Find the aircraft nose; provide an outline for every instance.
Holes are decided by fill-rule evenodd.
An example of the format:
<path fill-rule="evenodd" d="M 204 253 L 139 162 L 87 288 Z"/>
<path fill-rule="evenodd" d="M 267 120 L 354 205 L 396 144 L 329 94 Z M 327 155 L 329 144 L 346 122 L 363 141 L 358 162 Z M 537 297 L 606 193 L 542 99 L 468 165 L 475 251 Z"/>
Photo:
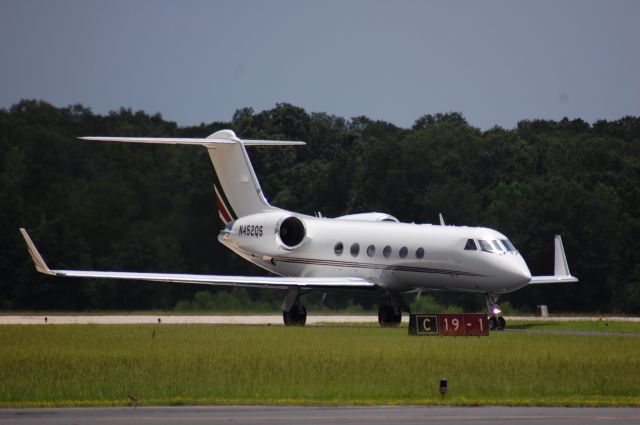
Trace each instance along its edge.
<path fill-rule="evenodd" d="M 519 281 L 523 284 L 527 284 L 531 281 L 532 277 L 531 273 L 526 265 L 524 265 L 524 266 L 520 268 L 516 274 Z"/>
<path fill-rule="evenodd" d="M 525 285 L 530 282 L 532 277 L 529 269 L 527 265 L 520 255 L 509 259 L 505 265 L 505 274 L 509 276 L 509 280 L 516 286 L 520 287 Z"/>
<path fill-rule="evenodd" d="M 531 281 L 531 272 L 529 271 L 529 267 L 527 267 L 527 262 L 526 264 L 523 259 L 522 261 L 517 261 L 513 266 L 511 272 L 513 276 L 514 281 L 516 281 L 520 284 L 525 285 Z"/>

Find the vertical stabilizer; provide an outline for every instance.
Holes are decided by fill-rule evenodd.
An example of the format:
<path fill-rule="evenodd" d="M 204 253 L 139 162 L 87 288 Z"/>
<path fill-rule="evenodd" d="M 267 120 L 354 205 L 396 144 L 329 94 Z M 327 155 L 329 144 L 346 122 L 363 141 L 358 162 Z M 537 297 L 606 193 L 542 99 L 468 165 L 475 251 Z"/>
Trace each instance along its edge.
<path fill-rule="evenodd" d="M 262 191 L 242 141 L 230 130 L 223 130 L 215 133 L 207 138 L 227 140 L 234 142 L 233 144 L 217 144 L 206 146 L 215 169 L 215 195 L 221 219 L 227 224 L 240 217 L 265 211 L 277 209 L 268 203 Z"/>
<path fill-rule="evenodd" d="M 233 143 L 223 144 L 211 144 L 206 146 L 215 169 L 216 176 L 215 187 L 216 202 L 219 210 L 220 217 L 226 225 L 235 220 L 239 217 L 279 209 L 270 205 L 263 193 L 244 145 L 297 145 L 304 144 L 304 142 L 270 141 L 266 140 L 242 140 L 236 137 L 235 133 L 230 130 L 221 130 L 211 135 L 207 139 L 225 140 Z"/>

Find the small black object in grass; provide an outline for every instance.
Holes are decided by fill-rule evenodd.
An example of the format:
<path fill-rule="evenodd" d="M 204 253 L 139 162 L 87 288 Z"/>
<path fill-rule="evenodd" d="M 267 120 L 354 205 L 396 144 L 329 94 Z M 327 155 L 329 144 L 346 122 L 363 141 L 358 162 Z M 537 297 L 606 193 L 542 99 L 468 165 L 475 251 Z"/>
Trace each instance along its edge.
<path fill-rule="evenodd" d="M 448 390 L 448 382 L 446 378 L 441 378 L 440 381 L 439 389 L 441 397 L 442 400 L 444 397 L 444 396 Z"/>
<path fill-rule="evenodd" d="M 133 395 L 128 395 L 128 398 L 130 401 L 136 408 L 140 401 L 140 399 L 139 398 Z"/>

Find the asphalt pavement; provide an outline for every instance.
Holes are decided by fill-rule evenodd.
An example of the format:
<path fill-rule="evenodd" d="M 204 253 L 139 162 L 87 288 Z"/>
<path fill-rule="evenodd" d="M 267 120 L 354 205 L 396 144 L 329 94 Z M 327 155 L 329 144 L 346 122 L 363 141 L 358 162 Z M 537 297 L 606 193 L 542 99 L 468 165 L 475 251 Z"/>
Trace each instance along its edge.
<path fill-rule="evenodd" d="M 536 407 L 324 407 L 258 406 L 226 406 L 196 407 L 182 406 L 177 407 L 81 408 L 35 409 L 0 409 L 0 425 L 12 425 L 115 424 L 122 425 L 147 423 L 157 425 L 225 424 L 244 425 L 297 424 L 313 425 L 346 424 L 352 425 L 399 424 L 472 424 L 476 425 L 515 424 L 534 424 L 555 425 L 578 424 L 594 425 L 615 424 L 640 424 L 640 408 L 558 408 Z"/>

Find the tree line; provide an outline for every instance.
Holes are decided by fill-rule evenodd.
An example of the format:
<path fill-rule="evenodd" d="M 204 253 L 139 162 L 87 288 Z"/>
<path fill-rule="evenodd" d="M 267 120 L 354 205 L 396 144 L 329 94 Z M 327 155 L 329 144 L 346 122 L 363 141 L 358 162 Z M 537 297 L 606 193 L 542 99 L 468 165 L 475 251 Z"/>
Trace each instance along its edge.
<path fill-rule="evenodd" d="M 409 129 L 362 116 L 349 119 L 325 113 L 310 113 L 286 102 L 259 113 L 250 108 L 237 109 L 230 121 L 181 127 L 161 116 L 124 108 L 102 116 L 79 104 L 59 109 L 43 101 L 25 100 L 0 111 L 0 306 L 1 310 L 62 309 L 78 310 L 169 309 L 210 298 L 201 292 L 221 293 L 224 289 L 185 285 L 55 279 L 36 274 L 17 229 L 25 226 L 51 266 L 60 269 L 122 270 L 222 274 L 263 274 L 219 244 L 215 238 L 223 226 L 218 217 L 213 194 L 213 170 L 205 149 L 180 146 L 123 144 L 78 141 L 78 135 L 205 137 L 222 128 L 232 128 L 240 138 L 306 140 L 307 147 L 247 148 L 263 190 L 273 205 L 311 215 L 319 211 L 326 217 L 369 211 L 387 212 L 406 222 L 435 223 L 440 212 L 449 224 L 492 227 L 508 235 L 526 259 L 533 274 L 550 274 L 553 270 L 553 236 L 561 233 L 572 272 L 581 283 L 527 288 L 502 297 L 517 309 L 529 310 L 546 303 L 552 311 L 640 312 L 640 118 L 628 116 L 614 121 L 601 120 L 591 124 L 581 120 L 522 120 L 513 130 L 497 127 L 484 131 L 470 125 L 459 112 L 423 115 Z M 439 305 L 456 305 L 470 311 L 483 309 L 483 297 L 473 295 L 433 294 Z M 276 307 L 283 295 L 280 291 L 250 290 L 238 292 L 239 305 L 251 300 Z M 366 309 L 374 300 L 329 298 L 326 302 L 337 307 L 358 304 Z"/>

